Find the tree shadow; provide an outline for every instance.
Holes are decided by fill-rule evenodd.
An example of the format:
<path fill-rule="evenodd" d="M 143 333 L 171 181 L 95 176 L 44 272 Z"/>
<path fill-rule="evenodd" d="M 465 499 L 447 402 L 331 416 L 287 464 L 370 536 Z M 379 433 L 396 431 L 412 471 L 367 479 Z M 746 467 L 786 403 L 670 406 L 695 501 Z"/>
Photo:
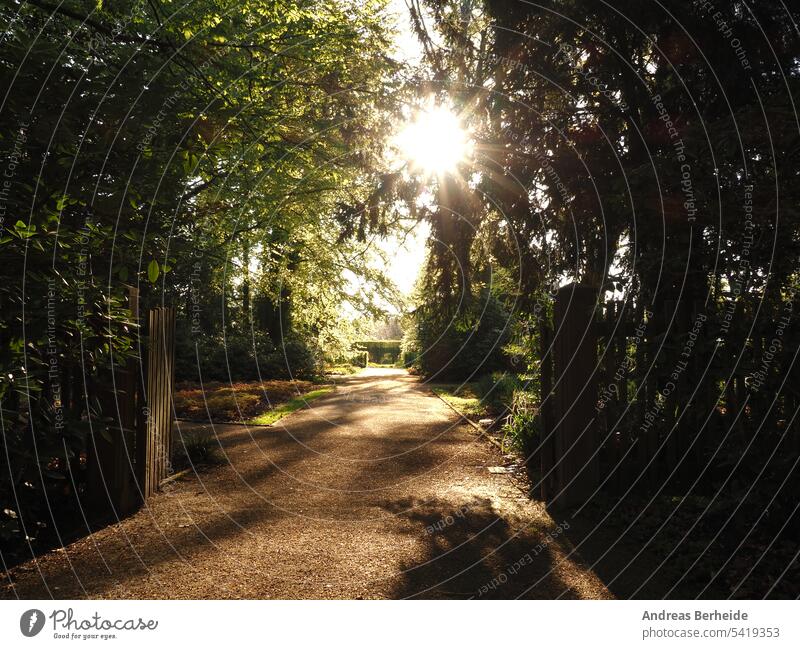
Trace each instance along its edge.
<path fill-rule="evenodd" d="M 593 595 L 568 584 L 563 575 L 576 567 L 571 560 L 564 561 L 556 556 L 565 550 L 556 524 L 549 526 L 542 521 L 527 524 L 504 515 L 496 510 L 489 498 L 473 498 L 460 501 L 439 499 L 427 501 L 412 499 L 395 500 L 386 504 L 386 509 L 409 523 L 405 533 L 424 539 L 424 556 L 404 564 L 400 582 L 392 594 L 396 598 L 448 599 L 527 599 L 584 598 Z"/>
<path fill-rule="evenodd" d="M 136 515 L 70 547 L 64 555 L 43 557 L 41 579 L 30 564 L 17 595 L 29 598 L 107 596 L 123 583 L 122 593 L 141 595 L 140 579 L 153 586 L 144 590 L 165 595 L 175 592 L 225 597 L 225 592 L 208 586 L 211 565 L 221 557 L 218 546 L 258 551 L 277 529 L 313 540 L 302 552 L 316 552 L 330 542 L 332 551 L 318 572 L 295 557 L 291 579 L 316 580 L 327 570 L 331 574 L 349 574 L 353 582 L 371 581 L 391 564 L 391 574 L 371 593 L 396 598 L 600 598 L 607 592 L 573 553 L 562 528 L 543 512 L 516 505 L 502 496 L 503 485 L 488 474 L 486 462 L 497 462 L 495 450 L 477 441 L 471 430 L 460 424 L 435 400 L 405 399 L 384 409 L 370 400 L 344 409 L 340 397 L 330 399 L 339 404 L 337 424 L 323 424 L 310 413 L 295 416 L 282 427 L 218 426 L 219 444 L 231 463 L 179 480 Z M 173 590 L 158 580 L 169 574 L 197 576 L 198 586 Z M 377 534 L 362 536 L 359 546 L 344 554 L 335 551 L 357 529 L 376 528 Z M 286 579 L 281 594 L 299 593 L 296 582 Z M 280 581 L 280 569 L 264 575 Z M 315 596 L 327 592 L 312 589 L 303 592 Z M 259 597 L 261 585 L 247 592 Z M 373 571 L 360 569 L 364 565 L 381 566 Z M 289 520 L 299 515 L 306 521 Z"/>
<path fill-rule="evenodd" d="M 608 497 L 586 506 L 570 518 L 569 538 L 616 597 L 628 599 L 659 599 L 796 598 L 798 570 L 793 575 L 789 570 L 797 551 L 796 538 L 781 538 L 768 529 L 759 529 L 743 511 L 739 519 L 731 515 L 734 505 L 706 510 L 707 501 L 688 498 L 649 498 L 642 495 L 631 495 L 619 500 Z"/>

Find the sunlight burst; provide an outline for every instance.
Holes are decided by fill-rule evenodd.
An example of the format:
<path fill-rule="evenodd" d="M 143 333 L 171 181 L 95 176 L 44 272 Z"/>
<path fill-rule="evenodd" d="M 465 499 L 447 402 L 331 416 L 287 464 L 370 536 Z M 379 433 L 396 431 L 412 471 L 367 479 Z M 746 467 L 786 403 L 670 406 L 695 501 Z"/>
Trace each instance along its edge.
<path fill-rule="evenodd" d="M 465 160 L 470 152 L 471 142 L 466 131 L 455 114 L 445 106 L 432 104 L 418 113 L 400 132 L 396 138 L 396 144 L 403 158 L 408 161 L 413 169 L 429 174 L 441 174 L 454 171 L 459 163 Z"/>

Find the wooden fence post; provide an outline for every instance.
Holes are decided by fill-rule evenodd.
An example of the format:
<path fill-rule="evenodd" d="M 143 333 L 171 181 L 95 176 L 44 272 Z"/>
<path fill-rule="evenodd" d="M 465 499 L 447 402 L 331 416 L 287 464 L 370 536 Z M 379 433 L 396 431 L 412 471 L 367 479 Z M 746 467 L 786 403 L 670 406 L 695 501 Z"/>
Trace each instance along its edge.
<path fill-rule="evenodd" d="M 172 398 L 174 389 L 175 321 L 175 311 L 173 307 L 158 307 L 150 310 L 149 316 L 146 399 L 146 407 L 144 411 L 144 424 L 140 429 L 144 434 L 144 438 L 139 446 L 139 485 L 145 500 L 158 491 L 161 481 L 167 477 L 169 469 L 173 423 Z"/>
<path fill-rule="evenodd" d="M 597 396 L 597 337 L 593 321 L 598 289 L 580 284 L 570 284 L 558 290 L 554 307 L 554 340 L 553 344 L 554 376 L 554 395 L 552 413 L 552 430 L 554 487 L 547 497 L 547 505 L 554 508 L 572 507 L 587 502 L 599 484 L 599 437 L 596 418 Z"/>

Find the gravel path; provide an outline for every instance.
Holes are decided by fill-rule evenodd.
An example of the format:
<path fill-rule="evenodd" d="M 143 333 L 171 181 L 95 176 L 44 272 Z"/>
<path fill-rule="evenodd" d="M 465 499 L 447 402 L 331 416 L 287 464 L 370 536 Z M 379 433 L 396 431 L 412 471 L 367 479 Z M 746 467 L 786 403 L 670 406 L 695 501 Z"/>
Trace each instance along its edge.
<path fill-rule="evenodd" d="M 567 538 L 540 505 L 525 498 L 506 475 L 489 472 L 488 467 L 503 463 L 499 452 L 459 419 L 451 409 L 403 371 L 374 369 L 340 380 L 335 391 L 271 427 L 215 426 L 227 463 L 174 481 L 135 516 L 12 570 L 13 583 L 0 592 L 3 597 L 38 598 L 498 598 L 610 598 L 599 578 L 582 566 Z M 198 425 L 179 424 L 183 433 L 198 430 Z"/>

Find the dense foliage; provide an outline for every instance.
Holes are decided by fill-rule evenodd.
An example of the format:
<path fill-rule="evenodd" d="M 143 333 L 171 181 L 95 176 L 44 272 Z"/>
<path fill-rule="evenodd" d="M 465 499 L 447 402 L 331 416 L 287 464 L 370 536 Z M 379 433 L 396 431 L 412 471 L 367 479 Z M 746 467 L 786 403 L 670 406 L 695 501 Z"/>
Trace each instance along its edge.
<path fill-rule="evenodd" d="M 504 355 L 504 346 L 508 339 L 510 320 L 509 313 L 502 301 L 489 290 L 485 289 L 446 309 L 442 309 L 442 302 L 437 299 L 429 300 L 423 290 L 419 304 L 410 317 L 404 350 L 414 355 L 413 365 L 430 380 L 466 380 L 506 367 L 509 361 Z"/>
<path fill-rule="evenodd" d="M 231 381 L 284 377 L 312 379 L 324 361 L 368 363 L 364 351 L 352 356 L 367 330 L 342 317 L 343 304 L 378 321 L 399 297 L 383 271 L 389 256 L 373 243 L 408 219 L 425 219 L 431 231 L 427 262 L 405 321 L 402 361 L 433 380 L 476 381 L 481 396 L 509 415 L 506 428 L 533 467 L 547 430 L 541 423 L 555 392 L 550 369 L 554 289 L 571 281 L 594 288 L 599 327 L 597 424 L 602 431 L 603 497 L 615 507 L 627 497 L 645 495 L 649 503 L 678 503 L 656 514 L 665 530 L 697 506 L 696 528 L 722 537 L 741 563 L 760 561 L 756 548 L 800 534 L 796 500 L 800 454 L 797 293 L 800 263 L 800 125 L 796 111 L 800 73 L 796 8 L 779 0 L 641 1 L 410 0 L 410 15 L 425 55 L 413 75 L 404 79 L 390 55 L 389 23 L 381 0 L 195 0 L 88 1 L 12 0 L 1 5 L 0 204 L 0 395 L 3 448 L 0 464 L 0 548 L 11 560 L 77 525 L 91 445 L 115 425 L 108 399 L 115 366 L 138 362 L 145 339 L 127 301 L 132 285 L 139 289 L 141 313 L 162 302 L 178 308 L 178 374 L 181 379 Z M 456 169 L 425 179 L 386 161 L 385 146 L 406 101 L 431 100 L 455 109 L 476 145 Z M 703 536 L 682 554 L 693 567 L 713 543 Z"/>
<path fill-rule="evenodd" d="M 401 350 L 401 340 L 390 340 L 361 340 L 356 343 L 358 349 L 362 349 L 367 352 L 368 356 L 370 362 L 381 364 L 392 364 L 396 362 L 400 356 Z"/>
<path fill-rule="evenodd" d="M 380 2 L 237 0 L 106 2 L 28 0 L 2 3 L 0 142 L 3 152 L 0 204 L 2 275 L 0 286 L 0 348 L 3 449 L 0 473 L 0 549 L 57 540 L 58 531 L 75 528 L 91 440 L 106 433 L 117 412 L 101 405 L 111 384 L 112 367 L 136 359 L 145 342 L 127 306 L 128 285 L 139 287 L 141 313 L 159 302 L 178 307 L 178 377 L 228 380 L 314 375 L 324 349 L 346 348 L 356 335 L 339 321 L 343 299 L 366 311 L 375 306 L 372 294 L 391 298 L 391 284 L 371 264 L 369 246 L 342 226 L 342 206 L 362 204 L 374 185 L 371 178 L 382 153 L 379 134 L 385 131 L 396 64 L 388 57 L 389 27 Z M 347 274 L 360 277 L 371 290 L 354 294 Z"/>
<path fill-rule="evenodd" d="M 489 266 L 507 271 L 516 285 L 508 329 L 514 334 L 507 351 L 535 373 L 532 393 L 521 392 L 508 428 L 523 441 L 538 440 L 538 422 L 531 414 L 531 399 L 546 409 L 552 385 L 539 391 L 548 361 L 552 288 L 573 281 L 596 289 L 598 322 L 603 322 L 598 369 L 603 407 L 598 406 L 608 491 L 626 494 L 663 494 L 698 497 L 722 522 L 729 550 L 754 547 L 775 535 L 785 539 L 800 530 L 796 504 L 800 444 L 797 348 L 800 332 L 796 315 L 800 240 L 799 196 L 800 131 L 796 109 L 799 79 L 796 7 L 777 2 L 561 2 L 524 3 L 511 0 L 413 2 L 412 12 L 431 73 L 427 86 L 441 101 L 450 100 L 477 139 L 474 158 L 438 185 L 437 206 L 429 217 L 435 242 L 418 318 L 426 340 L 446 339 L 454 359 L 470 306 L 470 297 Z M 455 303 L 437 322 L 426 314 Z M 448 362 L 433 357 L 430 371 Z"/>

